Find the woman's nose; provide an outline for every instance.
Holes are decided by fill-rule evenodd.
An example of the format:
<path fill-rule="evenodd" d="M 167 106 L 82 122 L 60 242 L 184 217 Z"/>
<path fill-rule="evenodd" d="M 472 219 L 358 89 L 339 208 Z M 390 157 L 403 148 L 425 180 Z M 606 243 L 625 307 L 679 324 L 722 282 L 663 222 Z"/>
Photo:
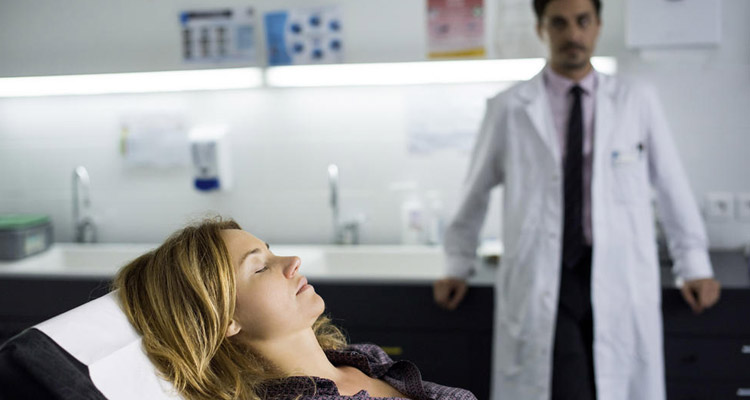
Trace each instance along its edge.
<path fill-rule="evenodd" d="M 295 255 L 290 257 L 285 257 L 284 264 L 284 275 L 288 278 L 294 277 L 299 269 L 301 263 L 301 259 Z"/>

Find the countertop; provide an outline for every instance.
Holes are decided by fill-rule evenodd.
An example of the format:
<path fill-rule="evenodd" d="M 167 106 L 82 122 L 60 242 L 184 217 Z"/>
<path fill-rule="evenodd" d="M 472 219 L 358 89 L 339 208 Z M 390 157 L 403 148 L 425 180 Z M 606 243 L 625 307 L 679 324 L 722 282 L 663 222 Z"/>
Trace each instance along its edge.
<path fill-rule="evenodd" d="M 709 255 L 714 271 L 714 277 L 721 283 L 723 288 L 737 288 L 746 289 L 750 288 L 750 264 L 742 251 L 721 250 L 723 251 L 710 251 Z M 662 287 L 667 288 L 676 288 L 674 276 L 669 265 L 662 265 L 661 270 L 661 279 Z"/>
<path fill-rule="evenodd" d="M 445 275 L 443 250 L 437 246 L 377 246 L 373 245 L 345 246 L 275 245 L 274 250 L 281 255 L 299 255 L 303 262 L 302 272 L 312 281 L 399 282 L 431 282 Z M 0 261 L 0 278 L 25 277 L 74 279 L 79 278 L 112 278 L 121 265 L 156 246 L 145 244 L 108 244 L 82 245 L 62 243 L 43 253 L 13 262 Z M 747 259 L 741 251 L 711 251 L 710 256 L 716 277 L 724 288 L 750 289 L 750 267 Z M 474 286 L 490 286 L 494 284 L 501 248 L 492 250 L 493 257 L 477 258 L 474 275 L 467 281 Z M 661 268 L 661 283 L 663 288 L 675 288 L 676 284 L 671 269 L 663 264 Z"/>
<path fill-rule="evenodd" d="M 710 257 L 714 271 L 714 277 L 722 284 L 722 288 L 750 289 L 750 267 L 748 260 L 740 250 L 714 250 L 709 252 Z M 476 273 L 468 282 L 482 285 L 494 282 L 494 275 L 497 268 L 497 260 L 493 262 L 478 260 L 475 269 Z M 662 264 L 660 268 L 661 282 L 662 287 L 666 289 L 677 288 L 674 275 L 671 269 L 671 264 Z"/>

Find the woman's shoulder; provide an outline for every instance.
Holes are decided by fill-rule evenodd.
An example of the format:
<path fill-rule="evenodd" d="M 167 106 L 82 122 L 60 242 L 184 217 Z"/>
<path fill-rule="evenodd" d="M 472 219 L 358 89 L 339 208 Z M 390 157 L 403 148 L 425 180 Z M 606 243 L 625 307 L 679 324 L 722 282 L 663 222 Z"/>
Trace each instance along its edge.
<path fill-rule="evenodd" d="M 350 344 L 342 350 L 344 351 L 355 353 L 362 355 L 368 358 L 368 361 L 378 363 L 392 363 L 394 362 L 390 357 L 380 346 L 370 343 L 362 343 L 358 344 Z"/>
<path fill-rule="evenodd" d="M 430 399 L 443 400 L 477 400 L 476 396 L 470 391 L 460 388 L 445 386 L 430 382 L 424 381 L 423 382 L 424 391 Z"/>
<path fill-rule="evenodd" d="M 397 364 L 387 353 L 383 348 L 374 344 L 367 343 L 363 344 L 351 344 L 342 351 L 366 357 L 369 364 L 376 376 L 387 374 L 400 380 L 407 384 L 407 380 L 411 385 L 415 385 L 419 381 L 427 398 L 439 400 L 477 400 L 475 396 L 469 391 L 464 389 L 440 385 L 432 382 L 422 381 L 418 367 L 414 364 L 408 361 L 399 361 L 400 367 Z M 398 371 L 394 373 L 388 373 L 392 365 Z"/>
<path fill-rule="evenodd" d="M 330 361 L 335 365 L 347 365 L 355 367 L 370 376 L 377 377 L 383 376 L 395 363 L 382 348 L 374 344 L 367 343 L 361 344 L 351 344 L 343 348 L 335 350 L 326 350 L 326 354 Z"/>

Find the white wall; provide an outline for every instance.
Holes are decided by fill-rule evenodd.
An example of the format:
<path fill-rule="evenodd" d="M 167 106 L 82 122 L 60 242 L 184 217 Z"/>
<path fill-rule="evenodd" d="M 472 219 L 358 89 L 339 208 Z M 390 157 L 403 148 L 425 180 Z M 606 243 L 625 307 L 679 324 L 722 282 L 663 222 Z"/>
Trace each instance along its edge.
<path fill-rule="evenodd" d="M 705 207 L 705 194 L 712 192 L 730 192 L 734 194 L 750 192 L 750 159 L 747 154 L 750 147 L 750 41 L 750 27 L 745 21 L 750 12 L 750 2 L 739 0 L 724 0 L 722 4 L 723 29 L 721 46 L 699 49 L 652 50 L 638 52 L 618 51 L 618 60 L 624 73 L 645 79 L 654 84 L 658 89 L 675 136 L 675 140 L 693 188 L 701 204 Z M 711 244 L 715 247 L 736 247 L 750 242 L 750 221 L 740 221 L 736 218 L 730 221 L 706 221 Z"/>
<path fill-rule="evenodd" d="M 410 104 L 422 90 L 440 90 L 448 97 L 474 91 L 479 96 L 501 88 L 498 84 L 469 86 L 299 89 L 267 89 L 176 94 L 121 95 L 0 100 L 0 212 L 38 212 L 52 215 L 58 242 L 72 240 L 70 176 L 75 165 L 86 165 L 92 177 L 93 201 L 102 241 L 154 242 L 207 210 L 233 216 L 249 229 L 272 243 L 327 242 L 331 233 L 325 165 L 334 161 L 341 167 L 343 213 L 363 212 L 369 217 L 362 234 L 365 243 L 398 243 L 400 194 L 388 190 L 393 181 L 417 180 L 423 189 L 437 189 L 442 193 L 447 213 L 454 207 L 468 161 L 468 153 L 445 152 L 429 155 L 409 155 L 406 147 Z M 696 196 L 701 199 L 710 191 L 750 192 L 750 162 L 744 153 L 750 146 L 750 30 L 743 18 L 750 14 L 750 3 L 744 0 L 723 1 L 723 43 L 717 48 L 632 52 L 623 47 L 624 0 L 604 2 L 604 27 L 598 54 L 617 56 L 622 73 L 647 79 L 659 88 Z M 0 1 L 0 76 L 181 69 L 176 13 L 183 9 L 213 7 L 216 2 L 135 0 L 117 5 L 93 0 L 70 2 L 38 0 L 26 2 Z M 235 183 L 232 192 L 206 195 L 192 189 L 189 169 L 135 169 L 126 167 L 119 153 L 120 117 L 128 114 L 155 111 L 184 114 L 191 124 L 222 122 L 231 126 L 232 158 Z M 424 53 L 424 2 L 349 0 L 341 4 L 346 26 L 347 61 L 356 62 L 421 60 Z M 713 247 L 733 247 L 750 241 L 750 222 L 730 221 L 707 224 Z M 254 5 L 262 12 L 282 2 L 268 0 L 251 2 L 225 1 L 222 5 Z M 498 207 L 493 208 L 486 235 L 497 232 Z M 310 1 L 283 1 L 284 5 L 310 4 Z"/>

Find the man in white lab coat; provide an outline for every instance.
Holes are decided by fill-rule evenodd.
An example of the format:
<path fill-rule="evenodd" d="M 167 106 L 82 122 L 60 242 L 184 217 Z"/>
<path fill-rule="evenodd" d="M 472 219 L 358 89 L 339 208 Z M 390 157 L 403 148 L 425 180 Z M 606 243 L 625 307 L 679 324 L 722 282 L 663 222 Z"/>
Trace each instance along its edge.
<path fill-rule="evenodd" d="M 534 0 L 538 35 L 549 47 L 548 64 L 539 75 L 489 99 L 459 208 L 444 237 L 449 276 L 435 283 L 435 300 L 445 308 L 456 309 L 467 289 L 465 279 L 470 275 L 491 188 L 504 184 L 503 235 L 505 251 L 497 271 L 493 376 L 493 398 L 517 400 L 577 399 L 640 400 L 665 399 L 659 271 L 652 204 L 654 197 L 667 237 L 676 275 L 683 280 L 683 297 L 697 313 L 718 301 L 720 287 L 713 274 L 708 256 L 705 229 L 655 93 L 649 87 L 600 74 L 589 63 L 601 27 L 599 0 Z"/>

